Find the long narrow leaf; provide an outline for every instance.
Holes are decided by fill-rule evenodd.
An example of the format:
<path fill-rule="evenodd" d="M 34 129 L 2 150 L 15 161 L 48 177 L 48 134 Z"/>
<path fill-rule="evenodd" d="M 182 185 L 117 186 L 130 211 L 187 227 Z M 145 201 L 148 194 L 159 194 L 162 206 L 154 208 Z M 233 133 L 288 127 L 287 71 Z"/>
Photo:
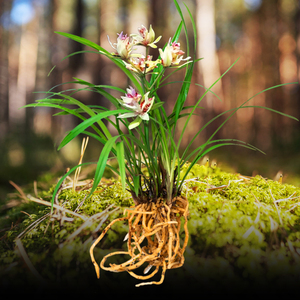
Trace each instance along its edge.
<path fill-rule="evenodd" d="M 59 95 L 65 98 L 82 109 L 92 117 L 96 115 L 94 111 L 89 107 L 76 99 L 68 95 L 57 93 L 52 93 L 55 95 Z M 95 122 L 97 122 L 104 133 L 104 136 L 101 132 L 101 135 L 102 137 L 107 139 L 111 138 L 111 135 L 109 131 L 101 120 L 102 119 L 99 119 Z"/>
<path fill-rule="evenodd" d="M 109 154 L 114 146 L 115 146 L 115 142 L 119 136 L 114 136 L 106 142 L 100 154 L 96 169 L 94 177 L 94 182 L 90 192 L 89 196 L 94 192 L 101 180 L 106 166 Z"/>
<path fill-rule="evenodd" d="M 54 190 L 51 201 L 51 214 L 53 211 L 53 206 L 55 199 L 56 196 L 64 180 L 73 172 L 78 168 L 83 166 L 93 164 L 97 164 L 93 162 L 89 162 L 87 163 L 83 163 L 76 166 L 72 168 L 62 176 L 56 185 L 54 189 Z"/>
<path fill-rule="evenodd" d="M 118 109 L 120 110 L 108 111 L 104 112 L 96 115 L 88 119 L 81 123 L 68 133 L 68 134 L 63 140 L 59 146 L 58 149 L 59 150 L 66 145 L 77 136 L 81 133 L 87 128 L 96 122 L 97 122 L 112 115 L 114 115 L 125 112 L 127 111 L 123 109 Z"/>
<path fill-rule="evenodd" d="M 117 158 L 119 166 L 119 170 L 122 186 L 123 191 L 125 191 L 126 176 L 125 171 L 125 165 L 124 148 L 124 144 L 122 140 L 121 142 L 117 143 L 116 147 L 117 153 Z"/>
<path fill-rule="evenodd" d="M 63 36 L 67 37 L 84 45 L 88 46 L 104 53 L 108 55 L 110 54 L 109 52 L 97 44 L 91 41 L 81 37 L 71 34 L 63 32 L 55 31 L 55 33 L 56 33 Z"/>
<path fill-rule="evenodd" d="M 183 84 L 176 102 L 174 106 L 173 112 L 175 112 L 174 126 L 173 129 L 173 135 L 175 135 L 175 129 L 179 115 L 181 111 L 185 101 L 186 101 L 190 86 L 191 82 L 191 78 L 192 78 L 195 61 L 193 60 L 191 64 L 188 65 L 186 74 L 184 79 L 184 83 Z M 185 31 L 186 38 L 187 42 L 187 56 L 189 56 L 189 39 L 187 29 L 182 12 L 179 5 L 176 0 L 174 0 L 174 2 L 179 13 L 181 17 Z M 194 33 L 194 39 L 196 39 L 196 28 L 195 23 L 191 14 L 189 10 L 188 11 L 192 22 Z M 195 45 L 196 47 L 196 40 L 194 40 Z M 195 52 L 194 55 L 195 57 Z"/>
<path fill-rule="evenodd" d="M 204 97 L 218 81 L 234 66 L 238 60 L 238 59 L 220 76 L 209 88 L 208 88 L 200 98 L 195 105 L 195 107 L 190 113 L 190 115 L 186 121 L 181 133 L 177 146 L 178 148 L 179 149 L 184 133 L 187 126 L 192 115 L 193 115 L 194 111 Z"/>
<path fill-rule="evenodd" d="M 254 147 L 249 146 L 249 145 L 233 143 L 224 143 L 220 144 L 214 145 L 210 147 L 203 152 L 199 153 L 193 160 L 190 164 L 189 166 L 182 177 L 180 184 L 178 181 L 178 190 L 180 190 L 186 177 L 194 165 L 203 157 L 208 153 L 215 149 L 225 146 L 231 146 L 229 145 L 239 146 L 253 150 L 256 150 L 252 148 Z"/>
<path fill-rule="evenodd" d="M 184 28 L 186 39 L 187 52 L 187 56 L 189 56 L 189 40 L 187 27 L 186 25 L 182 11 L 177 1 L 175 0 L 173 0 L 175 4 L 177 10 L 181 18 Z"/>

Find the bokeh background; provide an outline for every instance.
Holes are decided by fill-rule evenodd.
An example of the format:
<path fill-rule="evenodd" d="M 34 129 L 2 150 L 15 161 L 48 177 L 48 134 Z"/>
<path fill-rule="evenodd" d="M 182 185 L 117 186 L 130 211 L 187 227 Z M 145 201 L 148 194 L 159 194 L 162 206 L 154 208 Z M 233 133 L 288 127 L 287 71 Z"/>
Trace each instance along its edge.
<path fill-rule="evenodd" d="M 57 147 L 67 131 L 77 124 L 78 120 L 69 116 L 51 116 L 57 111 L 45 108 L 19 108 L 44 97 L 43 93 L 56 85 L 55 91 L 74 88 L 72 84 L 60 84 L 72 81 L 73 76 L 97 84 L 108 84 L 126 88 L 129 83 L 124 75 L 108 60 L 94 53 L 82 53 L 63 60 L 65 56 L 75 51 L 91 50 L 53 32 L 60 31 L 75 34 L 91 40 L 112 52 L 107 36 L 114 42 L 118 33 L 137 33 L 137 28 L 142 24 L 148 27 L 151 23 L 157 35 L 163 35 L 157 47 L 162 47 L 175 31 L 180 21 L 173 0 L 0 0 L 0 200 L 13 188 L 10 180 L 20 185 L 32 182 L 45 173 L 62 174 L 66 167 L 72 167 L 78 163 L 82 138 L 80 137 L 58 152 Z M 178 0 L 185 16 L 191 40 L 193 36 L 192 27 L 184 2 L 189 8 L 196 22 L 197 34 L 196 56 L 205 58 L 196 65 L 193 81 L 187 101 L 188 106 L 194 104 L 204 92 L 204 87 L 208 87 L 239 57 L 238 61 L 213 89 L 223 102 L 212 94 L 208 94 L 201 104 L 204 108 L 190 123 L 183 142 L 183 147 L 201 126 L 222 111 L 236 107 L 260 91 L 275 85 L 299 81 L 300 41 L 300 0 Z M 236 138 L 252 144 L 264 151 L 266 155 L 239 147 L 224 147 L 210 153 L 210 160 L 216 160 L 219 166 L 250 176 L 258 173 L 269 178 L 275 178 L 281 171 L 285 182 L 300 184 L 300 123 L 293 120 L 262 109 L 240 109 L 217 134 L 215 138 Z M 300 119 L 300 90 L 298 84 L 292 84 L 263 93 L 252 99 L 249 105 L 267 106 Z M 159 95 L 164 102 L 167 110 L 171 112 L 181 84 L 169 84 L 159 90 Z M 76 94 L 78 99 L 86 104 L 109 105 L 108 101 L 97 94 L 84 91 Z M 90 139 L 84 161 L 96 161 L 102 147 Z M 213 123 L 195 142 L 195 146 L 205 141 L 225 119 L 226 115 Z M 180 39 L 181 47 L 186 50 L 186 40 L 183 31 Z M 178 72 L 170 80 L 182 80 L 184 73 Z M 190 49 L 193 56 L 193 44 Z"/>

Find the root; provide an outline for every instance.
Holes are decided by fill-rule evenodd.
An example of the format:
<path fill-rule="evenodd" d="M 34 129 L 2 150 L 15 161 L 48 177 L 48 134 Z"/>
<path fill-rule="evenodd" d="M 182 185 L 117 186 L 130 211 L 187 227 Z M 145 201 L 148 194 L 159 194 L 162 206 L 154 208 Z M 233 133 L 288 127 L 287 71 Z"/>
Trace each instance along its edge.
<path fill-rule="evenodd" d="M 98 279 L 100 276 L 100 267 L 105 270 L 113 272 L 121 272 L 126 271 L 135 278 L 142 280 L 146 280 L 152 277 L 158 272 L 160 267 L 163 267 L 160 281 L 153 281 L 137 284 L 136 287 L 145 285 L 158 284 L 162 284 L 167 269 L 177 268 L 182 266 L 184 262 L 184 253 L 189 238 L 187 225 L 188 205 L 187 199 L 182 197 L 177 197 L 172 200 L 172 204 L 169 206 L 161 198 L 155 203 L 148 203 L 140 204 L 132 209 L 125 209 L 124 212 L 127 216 L 112 221 L 103 231 L 99 237 L 95 240 L 90 249 L 90 254 Z M 122 220 L 128 220 L 129 231 L 126 237 L 128 251 L 121 251 L 110 253 L 103 257 L 99 267 L 94 258 L 93 251 L 95 247 L 114 223 Z M 112 264 L 108 267 L 104 266 L 106 259 L 111 256 L 121 254 L 129 255 L 132 258 L 121 264 Z M 144 264 L 145 262 L 149 264 L 144 271 L 145 274 L 153 267 L 156 267 L 150 274 L 141 276 L 134 273 L 133 271 Z M 185 236 L 182 247 L 180 244 L 180 229 L 182 216 L 184 219 L 184 228 Z M 146 246 L 140 246 L 144 240 L 148 241 Z"/>

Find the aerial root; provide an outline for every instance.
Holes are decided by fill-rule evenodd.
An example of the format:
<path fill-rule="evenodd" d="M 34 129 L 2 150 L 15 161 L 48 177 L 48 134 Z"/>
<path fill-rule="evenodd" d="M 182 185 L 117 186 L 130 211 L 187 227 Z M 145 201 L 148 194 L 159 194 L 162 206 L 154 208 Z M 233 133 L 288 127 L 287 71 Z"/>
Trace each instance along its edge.
<path fill-rule="evenodd" d="M 105 270 L 113 272 L 121 272 L 126 271 L 132 276 L 137 279 L 144 280 L 151 278 L 158 272 L 160 267 L 163 267 L 160 281 L 153 281 L 137 284 L 136 287 L 154 284 L 161 284 L 164 279 L 166 270 L 181 267 L 184 262 L 184 252 L 187 245 L 189 236 L 187 226 L 188 202 L 186 198 L 182 197 L 177 197 L 172 200 L 172 204 L 169 206 L 162 199 L 158 199 L 156 203 L 150 203 L 140 204 L 132 209 L 125 209 L 124 212 L 127 216 L 113 220 L 103 231 L 99 237 L 95 240 L 90 249 L 90 254 L 98 279 L 100 276 L 100 267 Z M 103 257 L 99 267 L 94 258 L 93 251 L 95 247 L 114 223 L 122 220 L 128 220 L 129 230 L 126 236 L 128 251 L 119 251 L 110 253 Z M 112 264 L 108 267 L 104 266 L 106 259 L 111 256 L 121 254 L 128 255 L 132 258 L 121 264 Z M 136 275 L 133 271 L 145 263 L 149 265 L 144 269 L 144 274 L 148 273 L 151 268 L 156 267 L 149 275 Z M 185 236 L 182 247 L 180 244 L 180 229 L 182 216 L 184 219 L 184 228 Z M 141 245 L 145 240 L 146 246 Z"/>

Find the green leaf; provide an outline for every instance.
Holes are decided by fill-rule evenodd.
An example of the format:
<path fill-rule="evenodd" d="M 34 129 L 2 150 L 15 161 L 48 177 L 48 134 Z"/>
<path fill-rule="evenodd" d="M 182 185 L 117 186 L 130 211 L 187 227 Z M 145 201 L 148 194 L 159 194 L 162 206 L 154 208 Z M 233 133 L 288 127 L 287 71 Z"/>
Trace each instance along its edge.
<path fill-rule="evenodd" d="M 191 82 L 192 75 L 193 73 L 194 64 L 193 62 L 190 66 L 189 64 L 188 70 L 183 83 L 178 97 L 173 109 L 173 112 L 175 112 L 174 127 L 175 128 L 180 113 L 187 98 Z"/>
<path fill-rule="evenodd" d="M 177 10 L 181 18 L 184 28 L 186 38 L 187 56 L 189 56 L 189 42 L 187 26 L 186 25 L 182 11 L 177 1 L 175 0 L 173 0 L 175 4 Z"/>
<path fill-rule="evenodd" d="M 98 141 L 102 144 L 104 145 L 105 144 L 107 140 L 103 139 L 99 136 L 96 134 L 92 133 L 88 131 L 83 131 L 82 134 L 84 134 L 93 138 Z M 114 154 L 116 155 L 115 151 Z"/>
<path fill-rule="evenodd" d="M 204 58 L 198 58 L 200 59 L 195 59 L 191 61 L 187 61 L 187 62 L 181 65 L 174 67 L 168 67 L 171 69 L 175 69 L 175 70 L 164 77 L 164 79 L 162 79 L 160 83 L 161 83 L 160 87 L 162 87 L 168 84 L 170 84 L 170 82 L 169 82 L 165 84 L 161 84 L 165 81 L 171 76 L 175 73 L 182 69 L 188 67 L 186 66 L 192 63 L 195 63 L 203 59 Z M 184 81 L 175 81 L 173 82 L 171 83 L 181 82 L 181 83 Z"/>
<path fill-rule="evenodd" d="M 65 99 L 69 100 L 72 104 L 76 105 L 82 109 L 92 117 L 95 116 L 95 112 L 88 106 L 79 101 L 72 97 L 71 96 L 59 93 L 53 93 L 53 95 L 58 95 L 65 98 Z M 106 135 L 102 135 L 104 134 L 100 132 L 101 137 L 108 139 L 112 136 L 111 135 L 109 131 L 101 120 L 99 119 L 97 122 L 104 133 Z"/>
<path fill-rule="evenodd" d="M 160 107 L 165 103 L 163 102 L 157 102 L 159 103 L 154 103 L 150 111 L 154 110 Z"/>
<path fill-rule="evenodd" d="M 97 44 L 84 38 L 71 34 L 63 32 L 55 31 L 55 33 L 56 33 L 63 36 L 67 37 L 84 45 L 88 46 L 104 53 L 110 55 L 110 53 L 106 50 Z"/>
<path fill-rule="evenodd" d="M 220 81 L 223 76 L 236 64 L 239 58 L 221 75 L 208 89 L 207 89 L 197 102 L 194 107 L 190 113 L 190 114 L 187 120 L 186 121 L 184 126 L 181 132 L 177 146 L 178 148 L 179 149 L 184 133 L 187 126 L 192 115 L 193 115 L 194 111 L 198 106 L 201 101 L 204 97 L 218 81 Z M 196 134 L 189 144 L 186 148 L 185 153 L 187 150 L 190 146 L 196 137 Z M 204 129 L 202 128 L 199 130 L 201 131 Z"/>
<path fill-rule="evenodd" d="M 140 181 L 140 177 L 138 174 L 137 176 L 133 175 L 133 182 L 135 195 L 138 196 L 139 194 Z"/>
<path fill-rule="evenodd" d="M 187 156 L 184 160 L 182 159 L 180 163 L 180 165 L 182 165 L 187 162 L 188 162 L 191 157 L 197 153 L 201 150 L 202 150 L 208 145 L 213 143 L 228 142 L 236 142 L 236 146 L 237 145 L 240 145 L 238 143 L 242 144 L 246 146 L 252 150 L 262 152 L 260 153 L 265 154 L 263 151 L 256 147 L 250 144 L 240 140 L 234 139 L 217 139 L 219 140 L 215 140 L 208 142 L 207 142 L 202 145 L 198 147 Z"/>
<path fill-rule="evenodd" d="M 183 84 L 180 92 L 172 112 L 175 112 L 174 126 L 173 129 L 173 136 L 175 133 L 175 128 L 181 111 L 184 103 L 186 101 L 190 86 L 193 73 L 193 69 L 194 67 L 195 61 L 193 61 L 188 65 L 187 70 Z M 189 40 L 187 28 L 184 19 L 183 14 L 177 1 L 175 0 L 174 1 L 175 5 L 179 13 L 182 20 L 184 26 L 187 44 L 187 54 L 185 55 L 189 56 Z M 196 26 L 192 16 L 190 12 L 187 7 L 188 11 L 191 19 L 194 32 L 194 41 L 196 47 Z"/>
<path fill-rule="evenodd" d="M 122 93 L 126 93 L 126 91 L 125 90 L 114 86 L 106 85 L 96 85 L 84 80 L 74 77 L 72 77 L 76 80 L 72 82 L 75 83 L 87 85 L 94 88 L 103 88 L 112 89 L 118 91 Z"/>
<path fill-rule="evenodd" d="M 194 39 L 194 57 L 196 53 L 197 43 L 197 34 L 196 25 L 193 17 L 187 5 L 184 3 L 185 6 L 189 14 L 193 29 Z"/>
<path fill-rule="evenodd" d="M 183 25 L 183 21 L 181 21 L 174 35 L 173 34 L 172 42 L 176 42 L 175 41 L 177 42 L 181 33 L 181 30 Z"/>
<path fill-rule="evenodd" d="M 122 113 L 126 110 L 122 109 L 118 109 L 120 110 L 108 111 L 106 111 L 102 113 L 96 115 L 88 119 L 87 119 L 81 123 L 68 133 L 68 134 L 63 140 L 59 146 L 58 149 L 59 150 L 66 145 L 77 136 L 81 133 L 87 128 L 96 122 L 97 122 L 112 115 L 116 115 L 117 114 Z"/>
<path fill-rule="evenodd" d="M 42 107 L 49 107 L 56 108 L 64 111 L 62 113 L 71 114 L 79 118 L 84 121 L 86 118 L 82 116 L 78 113 L 76 109 L 70 109 L 60 105 L 57 105 L 49 103 L 45 102 L 47 103 L 38 102 L 40 103 L 35 103 L 29 104 L 23 107 L 37 107 L 35 106 Z M 98 136 L 103 136 L 103 135 L 99 129 L 94 125 L 91 125 L 91 127 L 100 135 Z M 55 114 L 53 116 L 61 114 L 59 113 Z"/>
<path fill-rule="evenodd" d="M 126 177 L 125 170 L 125 161 L 124 148 L 124 144 L 122 140 L 121 142 L 120 142 L 116 144 L 117 158 L 119 166 L 119 171 L 121 179 L 122 187 L 124 193 L 125 190 Z"/>
<path fill-rule="evenodd" d="M 114 146 L 115 146 L 115 142 L 118 137 L 119 139 L 119 135 L 111 138 L 106 142 L 100 154 L 96 169 L 94 178 L 94 182 L 89 195 L 90 197 L 93 192 L 94 192 L 101 180 L 106 166 L 109 154 Z"/>
<path fill-rule="evenodd" d="M 86 81 L 74 77 L 74 79 L 76 79 L 77 80 L 72 82 L 75 83 L 89 86 L 89 87 L 94 89 L 101 94 L 111 102 L 114 106 L 119 107 L 119 103 L 118 100 L 106 91 L 103 90 L 103 88 L 109 88 L 123 92 L 126 92 L 122 89 L 114 88 L 110 86 L 104 85 L 95 85 Z"/>
<path fill-rule="evenodd" d="M 72 168 L 62 176 L 56 185 L 54 189 L 54 190 L 51 201 L 51 215 L 53 211 L 53 206 L 55 199 L 56 196 L 64 180 L 74 171 L 78 168 L 86 165 L 95 164 L 94 162 L 89 162 L 87 163 L 83 163 L 76 166 Z"/>

